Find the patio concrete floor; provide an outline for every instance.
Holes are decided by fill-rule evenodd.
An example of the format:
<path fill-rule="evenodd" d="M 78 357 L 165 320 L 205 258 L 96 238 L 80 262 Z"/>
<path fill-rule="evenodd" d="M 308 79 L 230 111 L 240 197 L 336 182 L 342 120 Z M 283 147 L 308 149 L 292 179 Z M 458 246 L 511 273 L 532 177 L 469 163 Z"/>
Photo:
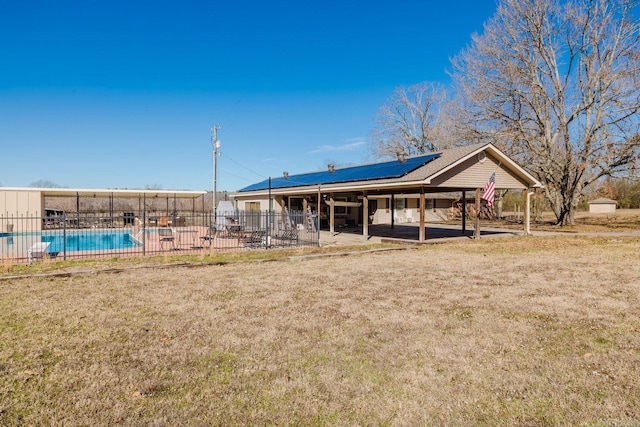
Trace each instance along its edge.
<path fill-rule="evenodd" d="M 393 228 L 388 224 L 381 225 L 369 225 L 369 238 L 362 235 L 362 227 L 338 228 L 334 234 L 322 229 L 320 237 L 322 246 L 335 245 L 349 245 L 379 243 L 419 244 L 419 224 L 396 224 Z M 423 244 L 438 243 L 453 240 L 467 240 L 473 238 L 473 227 L 468 224 L 464 234 L 461 225 L 441 224 L 426 224 L 426 240 Z M 501 229 L 481 226 L 481 238 L 491 238 L 524 235 L 524 230 Z"/>

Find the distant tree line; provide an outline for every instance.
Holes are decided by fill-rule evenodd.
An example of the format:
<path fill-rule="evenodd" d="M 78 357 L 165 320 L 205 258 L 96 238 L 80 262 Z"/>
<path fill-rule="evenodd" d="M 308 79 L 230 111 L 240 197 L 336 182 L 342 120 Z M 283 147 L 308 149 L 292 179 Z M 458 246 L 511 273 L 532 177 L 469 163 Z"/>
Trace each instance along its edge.
<path fill-rule="evenodd" d="M 598 196 L 612 199 L 617 201 L 617 207 L 623 209 L 636 209 L 640 208 L 640 181 L 636 180 L 607 178 L 599 187 L 597 193 Z"/>

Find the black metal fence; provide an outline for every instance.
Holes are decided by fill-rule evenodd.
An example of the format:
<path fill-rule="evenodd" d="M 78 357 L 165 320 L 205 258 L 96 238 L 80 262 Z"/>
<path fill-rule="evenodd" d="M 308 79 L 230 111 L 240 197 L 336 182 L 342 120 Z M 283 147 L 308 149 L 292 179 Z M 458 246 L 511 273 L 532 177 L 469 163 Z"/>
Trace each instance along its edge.
<path fill-rule="evenodd" d="M 165 216 L 149 215 L 144 211 L 140 216 L 127 212 L 107 216 L 83 213 L 62 213 L 43 216 L 0 216 L 0 260 L 4 263 L 27 263 L 48 259 L 64 260 L 83 259 L 96 259 L 114 257 L 149 256 L 164 254 L 192 254 L 225 251 L 319 245 L 319 222 L 316 213 L 284 212 L 234 211 L 230 212 Z"/>

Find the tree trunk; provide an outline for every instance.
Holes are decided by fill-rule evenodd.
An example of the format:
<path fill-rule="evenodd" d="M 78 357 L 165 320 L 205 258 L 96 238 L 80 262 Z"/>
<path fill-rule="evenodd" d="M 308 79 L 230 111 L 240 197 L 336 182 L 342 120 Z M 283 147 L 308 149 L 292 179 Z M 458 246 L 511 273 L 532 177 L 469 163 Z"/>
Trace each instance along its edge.
<path fill-rule="evenodd" d="M 574 224 L 575 214 L 575 210 L 570 207 L 563 206 L 560 213 L 559 218 L 558 216 L 556 225 L 563 226 L 569 226 Z"/>
<path fill-rule="evenodd" d="M 573 193 L 564 197 L 559 205 L 557 209 L 553 209 L 556 214 L 557 221 L 555 225 L 564 226 L 572 226 L 575 222 L 575 212 L 577 208 L 580 196 L 574 191 Z"/>

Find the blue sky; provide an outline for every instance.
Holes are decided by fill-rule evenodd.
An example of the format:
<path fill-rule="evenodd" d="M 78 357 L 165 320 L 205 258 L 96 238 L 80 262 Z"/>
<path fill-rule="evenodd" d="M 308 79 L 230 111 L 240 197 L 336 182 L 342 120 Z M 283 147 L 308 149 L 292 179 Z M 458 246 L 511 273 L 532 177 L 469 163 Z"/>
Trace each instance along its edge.
<path fill-rule="evenodd" d="M 376 111 L 398 86 L 428 81 L 448 82 L 446 71 L 451 57 L 457 54 L 495 11 L 494 0 L 436 1 L 192 1 L 0 0 L 0 144 L 1 150 L 0 185 L 22 187 L 43 179 L 65 187 L 94 188 L 142 188 L 155 185 L 163 189 L 212 190 L 211 126 L 220 123 L 217 190 L 233 191 L 286 171 L 292 174 L 326 168 L 327 163 L 346 165 L 373 161 L 367 143 Z"/>

